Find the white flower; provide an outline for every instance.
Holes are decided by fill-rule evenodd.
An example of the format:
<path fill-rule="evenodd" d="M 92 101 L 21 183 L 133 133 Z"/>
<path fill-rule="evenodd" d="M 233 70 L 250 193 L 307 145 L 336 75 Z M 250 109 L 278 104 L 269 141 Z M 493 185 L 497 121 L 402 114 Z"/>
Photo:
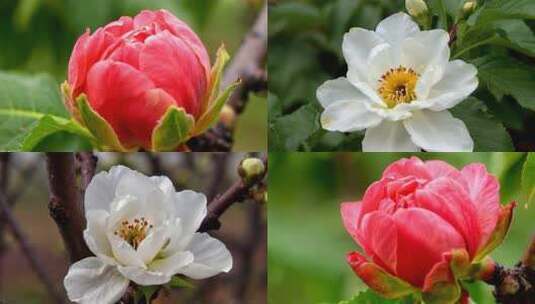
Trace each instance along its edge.
<path fill-rule="evenodd" d="M 196 232 L 207 213 L 206 198 L 203 194 L 188 190 L 176 193 L 172 182 L 166 177 L 149 177 L 125 167 L 117 165 L 108 172 L 102 172 L 96 175 L 87 188 L 85 196 L 85 212 L 87 220 L 87 227 L 84 233 L 86 243 L 95 256 L 86 258 L 73 264 L 64 280 L 64 284 L 70 300 L 82 304 L 109 304 L 117 302 L 123 295 L 131 280 L 139 285 L 160 285 L 169 282 L 174 275 L 179 274 L 195 279 L 204 279 L 222 272 L 228 272 L 232 267 L 232 257 L 224 244 L 205 233 Z"/>
<path fill-rule="evenodd" d="M 375 32 L 355 27 L 345 34 L 342 47 L 344 56 L 348 66 L 347 78 L 343 77 L 325 82 L 317 91 L 317 98 L 325 109 L 321 116 L 321 123 L 324 129 L 332 131 L 351 132 L 367 129 L 362 145 L 364 151 L 417 151 L 421 149 L 429 151 L 473 151 L 473 141 L 464 123 L 451 115 L 447 109 L 452 108 L 471 94 L 478 87 L 477 72 L 475 67 L 460 60 L 449 61 L 450 51 L 448 44 L 449 36 L 445 30 L 420 31 L 417 24 L 405 13 L 397 13 L 379 23 Z"/>

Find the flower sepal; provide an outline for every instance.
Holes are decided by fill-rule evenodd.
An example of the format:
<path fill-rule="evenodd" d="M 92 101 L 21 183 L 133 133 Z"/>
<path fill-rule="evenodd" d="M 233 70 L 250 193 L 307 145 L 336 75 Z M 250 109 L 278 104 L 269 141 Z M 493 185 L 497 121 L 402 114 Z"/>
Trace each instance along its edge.
<path fill-rule="evenodd" d="M 500 212 L 498 217 L 498 221 L 494 230 L 487 241 L 483 247 L 479 250 L 474 259 L 476 261 L 482 260 L 484 258 L 492 251 L 501 244 L 507 233 L 509 229 L 512 219 L 513 215 L 513 211 L 516 206 L 516 202 L 512 202 L 504 206 L 500 206 Z"/>
<path fill-rule="evenodd" d="M 192 131 L 192 136 L 196 136 L 201 134 L 207 130 L 217 119 L 223 107 L 230 95 L 239 84 L 239 80 L 231 84 L 220 92 L 219 91 L 219 87 L 221 82 L 221 78 L 223 74 L 223 70 L 230 58 L 223 44 L 218 50 L 216 60 L 212 68 L 210 78 L 210 86 L 201 107 L 201 116 L 198 118 Z"/>
<path fill-rule="evenodd" d="M 85 94 L 80 94 L 76 100 L 75 104 L 76 106 L 75 112 L 78 113 L 80 122 L 92 133 L 96 140 L 95 145 L 104 151 L 109 151 L 130 152 L 138 150 L 139 147 L 134 146 L 130 147 L 124 146 L 120 141 L 116 133 L 108 122 L 95 111 L 92 108 L 89 103 Z"/>
<path fill-rule="evenodd" d="M 390 274 L 381 267 L 370 261 L 360 253 L 355 251 L 348 254 L 347 257 L 347 261 L 354 271 L 369 287 L 382 296 L 389 299 L 396 299 L 419 293 L 419 291 L 408 283 Z"/>
<path fill-rule="evenodd" d="M 173 151 L 177 149 L 177 147 L 185 143 L 190 137 L 191 130 L 195 123 L 193 116 L 186 113 L 184 109 L 173 106 L 168 109 L 156 127 L 153 131 L 151 139 L 152 143 L 151 144 L 153 151 Z"/>

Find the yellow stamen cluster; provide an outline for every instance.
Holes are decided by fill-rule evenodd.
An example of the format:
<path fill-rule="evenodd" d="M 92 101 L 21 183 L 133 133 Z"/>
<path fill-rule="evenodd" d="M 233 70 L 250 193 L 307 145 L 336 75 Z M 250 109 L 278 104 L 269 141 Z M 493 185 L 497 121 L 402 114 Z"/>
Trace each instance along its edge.
<path fill-rule="evenodd" d="M 154 226 L 148 222 L 144 217 L 139 218 L 135 218 L 131 223 L 129 220 L 124 220 L 121 225 L 114 233 L 123 239 L 131 245 L 135 249 L 137 249 L 141 242 L 146 238 L 148 230 Z"/>
<path fill-rule="evenodd" d="M 419 76 L 413 69 L 400 66 L 401 67 L 389 69 L 379 80 L 379 86 L 378 93 L 390 109 L 401 103 L 409 103 L 416 99 L 415 87 Z"/>

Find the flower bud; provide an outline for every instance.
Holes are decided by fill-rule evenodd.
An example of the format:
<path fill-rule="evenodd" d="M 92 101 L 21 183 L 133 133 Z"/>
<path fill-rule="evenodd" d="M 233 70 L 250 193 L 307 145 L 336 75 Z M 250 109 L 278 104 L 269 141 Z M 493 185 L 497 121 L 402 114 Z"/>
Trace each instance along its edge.
<path fill-rule="evenodd" d="M 474 12 L 477 6 L 477 0 L 467 0 L 464 4 L 462 9 L 464 14 L 467 15 L 468 15 Z"/>
<path fill-rule="evenodd" d="M 89 129 L 96 139 L 99 148 L 111 150 L 175 150 L 190 138 L 204 132 L 217 117 L 228 96 L 226 89 L 223 94 L 218 94 L 219 81 L 224 64 L 228 61 L 228 54 L 221 47 L 215 65 L 210 67 L 210 59 L 203 43 L 187 24 L 165 10 L 152 11 L 144 10 L 134 17 L 123 17 L 100 28 L 91 34 L 87 31 L 76 42 L 69 62 L 68 79 L 62 88 L 66 106 L 76 120 Z"/>
<path fill-rule="evenodd" d="M 239 175 L 244 179 L 245 183 L 250 183 L 260 178 L 264 175 L 265 171 L 265 166 L 262 160 L 258 158 L 247 158 L 242 160 L 238 169 Z"/>
<path fill-rule="evenodd" d="M 416 18 L 417 18 L 428 13 L 428 8 L 424 0 L 406 0 L 405 2 L 406 8 L 410 15 Z"/>

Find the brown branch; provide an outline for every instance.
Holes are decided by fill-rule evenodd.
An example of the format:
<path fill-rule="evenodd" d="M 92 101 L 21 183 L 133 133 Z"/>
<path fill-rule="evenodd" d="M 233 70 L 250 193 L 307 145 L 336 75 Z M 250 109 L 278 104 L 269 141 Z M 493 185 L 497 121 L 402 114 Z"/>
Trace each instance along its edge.
<path fill-rule="evenodd" d="M 222 80 L 222 87 L 226 87 L 239 79 L 242 80 L 240 84 L 232 94 L 227 102 L 232 112 L 232 115 L 238 115 L 242 113 L 245 108 L 248 98 L 249 91 L 259 91 L 267 89 L 267 74 L 264 70 L 263 66 L 267 53 L 267 32 L 268 22 L 267 18 L 268 12 L 267 4 L 266 3 L 258 16 L 252 28 L 248 33 L 229 66 L 226 70 Z M 190 140 L 186 145 L 193 151 L 230 151 L 233 143 L 232 132 L 234 127 L 235 119 L 231 119 L 233 121 L 224 123 L 220 122 L 207 132 L 197 137 Z"/>
<path fill-rule="evenodd" d="M 263 160 L 265 168 L 264 173 L 254 181 L 247 183 L 242 179 L 236 182 L 222 194 L 214 198 L 208 205 L 208 211 L 207 215 L 203 221 L 199 230 L 201 232 L 219 229 L 221 225 L 219 218 L 227 209 L 235 203 L 240 202 L 252 196 L 250 190 L 262 182 L 267 173 L 267 159 L 265 156 Z"/>
<path fill-rule="evenodd" d="M 60 304 L 65 303 L 64 297 L 61 295 L 55 287 L 52 279 L 48 275 L 47 271 L 42 267 L 43 263 L 38 258 L 31 246 L 28 240 L 15 218 L 6 200 L 5 192 L 0 193 L 0 211 L 2 214 L 2 218 L 6 220 L 7 224 L 13 236 L 18 242 L 22 252 L 26 257 L 30 265 L 33 269 L 38 277 L 45 286 L 47 291 L 54 302 Z"/>
<path fill-rule="evenodd" d="M 49 207 L 50 214 L 55 221 L 61 234 L 71 261 L 73 263 L 81 259 L 92 255 L 84 241 L 83 233 L 86 223 L 81 202 L 79 189 L 76 181 L 74 157 L 73 153 L 47 153 L 46 155 L 50 194 Z"/>
<path fill-rule="evenodd" d="M 506 268 L 501 265 L 496 265 L 494 273 L 486 282 L 489 284 L 494 286 L 494 295 L 498 303 L 507 304 L 532 304 L 535 298 L 535 237 L 534 237 L 521 262 L 514 267 L 510 268 Z"/>
<path fill-rule="evenodd" d="M 77 152 L 76 155 L 76 159 L 80 166 L 81 184 L 81 188 L 84 192 L 87 187 L 95 174 L 98 158 L 91 152 Z"/>

